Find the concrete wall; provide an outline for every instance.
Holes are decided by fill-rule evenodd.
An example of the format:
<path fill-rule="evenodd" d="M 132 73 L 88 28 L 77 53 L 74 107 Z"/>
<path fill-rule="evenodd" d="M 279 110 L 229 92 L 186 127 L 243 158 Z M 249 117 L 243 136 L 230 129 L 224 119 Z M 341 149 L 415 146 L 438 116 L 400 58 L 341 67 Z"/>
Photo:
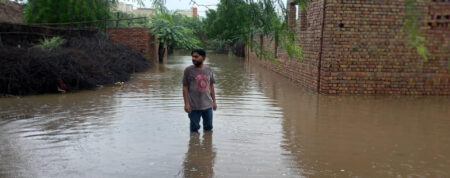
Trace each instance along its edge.
<path fill-rule="evenodd" d="M 299 12 L 299 19 L 295 20 L 295 12 L 289 12 L 289 25 L 299 36 L 298 44 L 302 46 L 305 57 L 304 61 L 296 60 L 289 60 L 282 49 L 277 49 L 279 66 L 272 62 L 257 59 L 254 53 L 250 52 L 250 60 L 264 65 L 305 86 L 321 93 L 332 94 L 412 94 L 435 95 L 450 95 L 450 65 L 449 61 L 450 55 L 450 32 L 448 28 L 450 11 L 450 2 L 437 0 L 428 2 L 420 1 L 419 5 L 425 14 L 421 22 L 420 32 L 426 36 L 426 45 L 432 54 L 428 62 L 424 62 L 422 58 L 417 54 L 416 49 L 408 44 L 407 33 L 402 30 L 405 0 L 325 0 L 314 0 L 309 3 L 307 12 Z M 270 42 L 262 43 L 265 49 L 274 51 L 274 46 Z"/>

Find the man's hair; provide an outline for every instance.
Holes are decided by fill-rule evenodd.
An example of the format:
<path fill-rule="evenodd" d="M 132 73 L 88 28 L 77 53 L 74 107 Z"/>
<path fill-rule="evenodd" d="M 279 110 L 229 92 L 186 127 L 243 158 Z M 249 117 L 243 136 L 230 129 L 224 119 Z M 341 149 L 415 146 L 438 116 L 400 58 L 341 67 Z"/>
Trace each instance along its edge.
<path fill-rule="evenodd" d="M 197 53 L 201 56 L 205 57 L 206 56 L 206 52 L 202 49 L 194 49 L 193 51 L 192 49 L 191 56 L 195 53 Z"/>

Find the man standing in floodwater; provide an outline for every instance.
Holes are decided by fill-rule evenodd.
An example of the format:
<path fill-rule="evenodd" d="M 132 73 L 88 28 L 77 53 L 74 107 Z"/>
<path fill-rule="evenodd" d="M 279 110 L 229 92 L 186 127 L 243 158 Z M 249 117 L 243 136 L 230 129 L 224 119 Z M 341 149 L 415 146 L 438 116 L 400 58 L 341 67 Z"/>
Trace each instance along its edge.
<path fill-rule="evenodd" d="M 184 70 L 184 74 L 182 82 L 183 84 L 183 96 L 185 105 L 184 108 L 187 113 L 190 120 L 190 128 L 191 132 L 197 132 L 200 128 L 200 118 L 203 117 L 203 128 L 206 132 L 212 130 L 213 126 L 212 124 L 213 120 L 213 110 L 215 111 L 217 107 L 215 96 L 215 92 L 214 88 L 215 78 L 213 73 L 210 67 L 203 64 L 206 59 L 206 52 L 201 49 L 196 49 L 191 52 L 192 61 L 194 65 L 189 66 Z"/>

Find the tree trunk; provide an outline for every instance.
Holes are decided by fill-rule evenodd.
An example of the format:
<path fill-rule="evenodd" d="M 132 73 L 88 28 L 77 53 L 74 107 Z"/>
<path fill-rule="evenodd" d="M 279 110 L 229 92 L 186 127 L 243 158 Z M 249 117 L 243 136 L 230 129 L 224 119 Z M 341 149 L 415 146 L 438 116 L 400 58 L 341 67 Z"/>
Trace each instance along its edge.
<path fill-rule="evenodd" d="M 165 50 L 165 46 L 162 42 L 161 44 L 160 42 L 158 52 L 159 62 L 163 62 L 164 60 Z"/>
<path fill-rule="evenodd" d="M 174 50 L 173 46 L 168 46 L 168 54 L 173 54 Z"/>

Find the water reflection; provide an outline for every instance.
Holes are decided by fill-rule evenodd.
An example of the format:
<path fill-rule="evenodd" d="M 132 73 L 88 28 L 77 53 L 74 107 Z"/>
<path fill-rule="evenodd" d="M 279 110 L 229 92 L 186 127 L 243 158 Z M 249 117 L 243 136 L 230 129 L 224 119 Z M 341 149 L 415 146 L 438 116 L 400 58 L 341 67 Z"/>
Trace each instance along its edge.
<path fill-rule="evenodd" d="M 450 177 L 450 96 L 427 97 L 415 96 L 333 96 L 319 95 L 295 85 L 287 79 L 261 67 L 249 65 L 242 59 L 224 55 L 208 54 L 207 64 L 213 67 L 217 78 L 216 95 L 219 108 L 214 114 L 214 134 L 189 135 L 189 120 L 183 109 L 181 78 L 185 67 L 192 64 L 191 59 L 187 54 L 172 55 L 166 64 L 158 65 L 146 72 L 133 75 L 132 80 L 119 87 L 106 86 L 99 90 L 64 94 L 32 96 L 21 98 L 0 98 L 0 177 L 219 177 L 409 177 Z"/>
<path fill-rule="evenodd" d="M 117 104 L 110 94 L 117 88 L 107 88 L 107 89 L 96 91 L 84 91 L 76 93 L 71 93 L 63 95 L 45 95 L 33 96 L 22 98 L 2 98 L 0 101 L 0 114 L 2 117 L 0 124 L 6 126 L 3 131 L 7 131 L 8 134 L 20 134 L 25 137 L 33 137 L 36 139 L 50 140 L 56 142 L 74 138 L 85 133 L 90 133 L 88 127 L 94 127 L 99 128 L 107 126 L 111 122 L 110 117 L 104 117 L 106 114 L 112 116 L 122 109 L 117 110 L 113 106 Z M 14 122 L 16 123 L 22 121 L 19 128 L 14 128 L 7 127 L 9 123 Z M 98 97 L 91 97 L 95 93 Z"/>
<path fill-rule="evenodd" d="M 236 60 L 236 57 L 232 56 L 211 54 L 209 57 L 212 60 L 207 60 L 209 66 L 211 66 L 213 71 L 214 71 L 217 83 L 215 84 L 223 87 L 217 87 L 218 89 L 216 92 L 217 95 L 227 96 L 226 98 L 237 96 L 245 96 L 245 92 L 251 90 L 251 81 L 252 83 L 251 77 L 245 73 L 245 60 L 241 59 Z"/>
<path fill-rule="evenodd" d="M 76 93 L 30 96 L 22 98 L 0 98 L 0 177 L 41 177 L 39 169 L 55 170 L 68 163 L 68 159 L 64 157 L 64 150 L 79 147 L 78 141 L 86 137 L 94 131 L 99 133 L 108 131 L 102 129 L 111 125 L 112 119 L 117 112 L 114 106 L 117 102 L 111 97 L 111 93 L 117 88 L 107 88 L 103 90 L 93 91 L 84 91 Z M 46 162 L 41 165 L 41 161 Z M 96 97 L 91 96 L 95 93 Z"/>
<path fill-rule="evenodd" d="M 188 150 L 185 156 L 185 159 L 183 163 L 183 172 L 184 177 L 189 178 L 210 178 L 214 176 L 214 164 L 216 155 L 216 151 L 213 145 L 212 140 L 212 131 L 208 131 L 203 133 L 201 141 L 200 138 L 200 133 L 194 132 L 191 133 L 188 146 Z"/>
<path fill-rule="evenodd" d="M 260 67 L 248 66 L 250 73 L 255 73 L 266 95 L 277 100 L 278 104 L 283 110 L 283 142 L 282 147 L 290 153 L 297 163 L 297 167 L 308 177 L 450 177 L 450 171 L 450 129 L 450 98 L 446 96 L 337 96 L 317 95 L 294 85 L 290 81 L 263 71 Z"/>

